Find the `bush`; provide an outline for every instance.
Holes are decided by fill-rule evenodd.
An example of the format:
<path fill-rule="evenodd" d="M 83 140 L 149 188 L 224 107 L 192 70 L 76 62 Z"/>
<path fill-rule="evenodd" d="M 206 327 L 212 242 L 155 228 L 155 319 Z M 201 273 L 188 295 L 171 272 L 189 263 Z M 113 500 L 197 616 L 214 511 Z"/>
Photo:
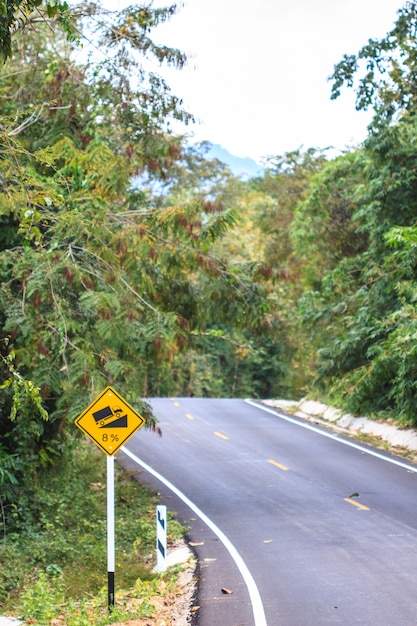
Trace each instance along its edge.
<path fill-rule="evenodd" d="M 106 549 L 106 467 L 105 456 L 86 440 L 62 456 L 62 462 L 40 477 L 36 490 L 36 500 L 28 505 L 31 509 L 26 516 L 21 512 L 16 513 L 21 521 L 19 530 L 5 534 L 0 543 L 0 601 L 7 610 L 15 611 L 17 607 L 41 624 L 51 613 L 58 614 L 62 603 L 69 609 L 71 602 L 77 604 L 81 596 L 88 594 L 95 596 L 107 583 Z M 155 551 L 155 517 L 156 497 L 116 466 L 115 486 L 116 502 L 116 587 L 126 589 L 133 587 L 138 579 L 146 581 L 154 578 L 148 556 Z M 169 529 L 171 541 L 178 538 L 183 530 L 175 520 L 170 520 Z"/>

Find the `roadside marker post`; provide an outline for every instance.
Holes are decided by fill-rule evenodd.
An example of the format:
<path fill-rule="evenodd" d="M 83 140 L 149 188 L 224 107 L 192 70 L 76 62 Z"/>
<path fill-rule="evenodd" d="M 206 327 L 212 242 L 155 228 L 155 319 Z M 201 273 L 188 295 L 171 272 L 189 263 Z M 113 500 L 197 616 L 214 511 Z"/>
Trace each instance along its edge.
<path fill-rule="evenodd" d="M 157 561 L 156 570 L 161 572 L 166 570 L 167 542 L 167 507 L 164 505 L 157 505 L 156 512 L 157 510 L 157 518 L 156 522 L 157 526 L 157 537 L 156 541 Z"/>
<path fill-rule="evenodd" d="M 145 419 L 138 413 L 111 387 L 107 387 L 75 421 L 75 425 L 94 443 L 107 455 L 107 562 L 108 584 L 108 609 L 115 605 L 115 505 L 114 466 L 115 454 L 145 423 Z"/>

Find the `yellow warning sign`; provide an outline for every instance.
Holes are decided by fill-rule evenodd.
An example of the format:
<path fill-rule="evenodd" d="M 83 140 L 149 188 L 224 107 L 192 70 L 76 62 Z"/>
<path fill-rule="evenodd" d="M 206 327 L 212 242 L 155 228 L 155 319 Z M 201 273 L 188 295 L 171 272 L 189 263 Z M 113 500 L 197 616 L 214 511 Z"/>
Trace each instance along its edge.
<path fill-rule="evenodd" d="M 76 426 L 81 430 L 102 450 L 109 456 L 113 456 L 130 438 L 134 433 L 144 425 L 145 419 L 138 413 L 111 387 L 107 387 L 75 421 Z"/>

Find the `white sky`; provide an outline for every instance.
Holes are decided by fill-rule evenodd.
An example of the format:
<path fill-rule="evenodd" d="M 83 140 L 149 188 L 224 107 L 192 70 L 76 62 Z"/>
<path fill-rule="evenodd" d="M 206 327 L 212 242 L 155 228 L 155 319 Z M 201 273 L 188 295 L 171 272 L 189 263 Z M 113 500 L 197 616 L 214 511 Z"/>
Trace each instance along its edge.
<path fill-rule="evenodd" d="M 334 147 L 341 150 L 358 143 L 365 138 L 369 115 L 355 111 L 354 94 L 346 90 L 338 100 L 331 102 L 329 77 L 335 65 L 345 53 L 356 53 L 369 39 L 382 37 L 392 28 L 398 11 L 406 0 L 185 0 L 183 8 L 167 23 L 159 27 L 154 36 L 159 42 L 179 48 L 190 56 L 186 70 L 164 73 L 174 93 L 182 98 L 185 106 L 198 120 L 191 130 L 196 140 L 204 139 L 220 144 L 230 152 L 241 157 L 249 156 L 258 161 L 268 155 L 275 155 L 301 147 Z M 154 6 L 166 6 L 169 2 L 155 1 Z"/>

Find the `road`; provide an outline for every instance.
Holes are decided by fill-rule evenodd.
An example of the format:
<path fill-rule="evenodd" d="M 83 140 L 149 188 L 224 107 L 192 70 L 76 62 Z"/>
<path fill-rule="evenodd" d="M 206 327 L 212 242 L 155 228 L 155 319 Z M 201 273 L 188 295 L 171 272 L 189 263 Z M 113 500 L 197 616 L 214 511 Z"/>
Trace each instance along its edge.
<path fill-rule="evenodd" d="M 190 541 L 195 543 L 200 565 L 199 626 L 318 626 L 329 624 L 380 626 L 416 626 L 417 616 L 417 467 L 399 466 L 367 453 L 367 448 L 346 446 L 342 437 L 324 436 L 325 430 L 306 428 L 286 420 L 273 411 L 265 411 L 242 400 L 180 398 L 176 399 L 156 399 L 151 402 L 163 432 L 162 438 L 142 429 L 128 443 L 129 458 L 122 453 L 119 459 L 133 470 L 135 457 L 177 487 L 191 502 L 193 509 L 149 472 L 139 468 L 140 479 L 159 489 L 161 501 L 178 512 L 178 519 L 189 527 Z M 201 520 L 200 512 L 207 517 L 212 526 Z M 221 588 L 234 592 L 227 595 Z"/>

